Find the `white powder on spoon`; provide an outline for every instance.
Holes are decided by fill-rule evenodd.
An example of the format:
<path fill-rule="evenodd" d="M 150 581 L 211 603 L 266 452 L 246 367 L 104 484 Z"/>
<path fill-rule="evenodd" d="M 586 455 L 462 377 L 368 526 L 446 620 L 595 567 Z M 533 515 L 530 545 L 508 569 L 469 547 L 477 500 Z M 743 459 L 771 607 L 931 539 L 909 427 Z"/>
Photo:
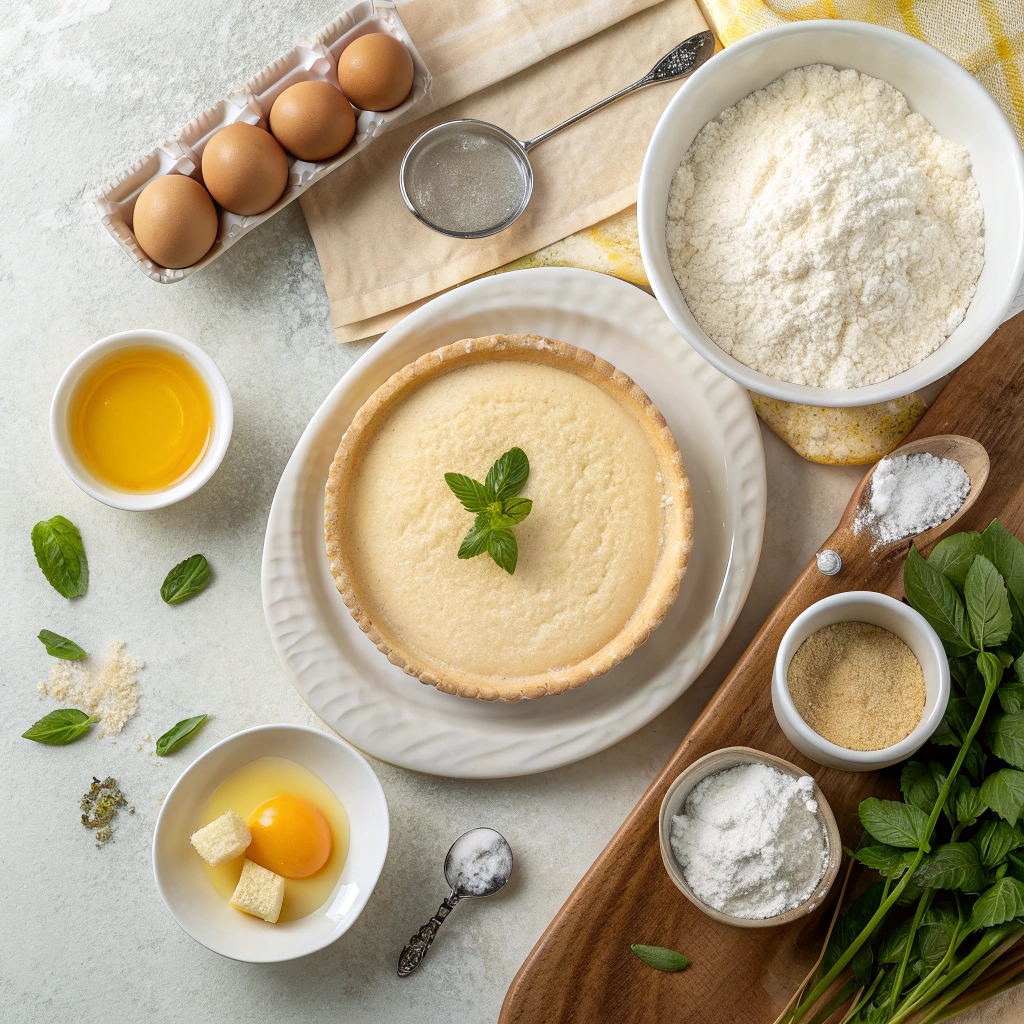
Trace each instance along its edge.
<path fill-rule="evenodd" d="M 481 896 L 490 893 L 499 879 L 507 879 L 512 869 L 512 861 L 510 848 L 503 838 L 492 830 L 483 828 L 470 831 L 458 839 L 450 854 L 455 866 L 454 878 L 449 881 L 460 895 Z"/>
<path fill-rule="evenodd" d="M 672 818 L 671 847 L 694 894 L 711 907 L 737 918 L 760 919 L 775 917 L 804 903 L 813 893 L 828 864 L 827 838 L 814 795 L 814 780 L 808 776 L 796 778 L 762 762 L 736 766 L 706 777 L 689 792 L 681 813 Z"/>
<path fill-rule="evenodd" d="M 970 491 L 970 477 L 959 462 L 925 453 L 908 455 L 897 455 L 881 460 L 872 475 L 870 498 L 859 510 L 854 525 L 856 534 L 867 530 L 874 538 L 874 548 L 924 532 L 945 522 L 961 508 Z"/>

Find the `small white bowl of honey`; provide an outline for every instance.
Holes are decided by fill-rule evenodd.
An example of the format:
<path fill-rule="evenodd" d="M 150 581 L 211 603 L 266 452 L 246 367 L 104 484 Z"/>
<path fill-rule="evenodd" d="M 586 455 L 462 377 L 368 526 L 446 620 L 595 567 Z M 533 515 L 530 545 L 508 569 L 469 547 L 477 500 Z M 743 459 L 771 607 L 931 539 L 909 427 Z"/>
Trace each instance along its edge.
<path fill-rule="evenodd" d="M 73 361 L 61 377 L 52 402 L 50 420 L 52 442 L 62 466 L 74 482 L 88 494 L 111 507 L 135 511 L 166 507 L 196 492 L 212 477 L 228 449 L 233 425 L 233 406 L 227 383 L 213 360 L 196 345 L 176 335 L 152 330 L 133 330 L 112 335 L 90 346 Z"/>

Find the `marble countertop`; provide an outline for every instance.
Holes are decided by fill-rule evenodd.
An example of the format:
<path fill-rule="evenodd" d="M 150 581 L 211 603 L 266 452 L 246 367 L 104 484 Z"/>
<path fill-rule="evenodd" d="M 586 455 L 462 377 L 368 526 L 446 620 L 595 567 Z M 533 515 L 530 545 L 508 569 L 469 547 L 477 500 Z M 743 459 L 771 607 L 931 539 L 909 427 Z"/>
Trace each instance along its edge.
<path fill-rule="evenodd" d="M 327 950 L 294 962 L 258 967 L 225 960 L 191 941 L 170 919 L 153 885 L 148 849 L 161 800 L 187 763 L 209 745 L 240 728 L 275 721 L 320 725 L 282 674 L 264 626 L 259 587 L 263 531 L 278 478 L 310 415 L 365 346 L 336 346 L 315 252 L 297 204 L 285 210 L 200 274 L 174 286 L 158 286 L 139 273 L 103 230 L 85 198 L 118 170 L 281 51 L 337 14 L 337 0 L 220 0 L 33 0 L 1 6 L 0 57 L 7 72 L 0 116 L 0 400 L 4 425 L 0 498 L 0 610 L 8 651 L 1 681 L 6 725 L 0 735 L 6 790 L 5 827 L 0 830 L 0 914 L 6 938 L 0 964 L 1 1020 L 25 1022 L 220 1021 L 492 1022 L 513 975 L 544 928 L 674 748 L 773 605 L 834 525 L 862 471 L 811 465 L 764 430 L 769 487 L 766 543 L 752 593 L 733 633 L 712 664 L 685 696 L 638 734 L 581 763 L 527 779 L 469 782 L 426 777 L 374 762 L 393 815 L 391 851 L 376 893 L 352 930 Z M 175 332 L 200 344 L 222 368 L 235 399 L 235 434 L 221 470 L 199 494 L 169 509 L 139 515 L 110 509 L 87 497 L 62 473 L 48 440 L 49 400 L 62 370 L 86 345 L 109 334 L 141 325 Z M 35 634 L 50 628 L 100 652 L 115 637 L 144 660 L 141 710 L 120 735 L 54 749 L 26 742 L 18 734 L 53 705 L 35 691 L 50 662 Z M 417 976 L 400 981 L 393 970 L 398 950 L 444 896 L 442 857 L 458 832 L 483 822 L 501 829 L 516 850 L 517 876 L 501 898 L 460 907 Z M 88 550 L 92 578 L 86 598 L 67 603 L 41 579 L 28 538 L 33 522 L 60 513 L 79 524 Z M 137 813 L 121 819 L 115 840 L 99 851 L 79 822 L 78 802 L 93 775 L 116 775 Z M 170 609 L 159 600 L 158 588 L 169 566 L 201 549 L 217 574 L 201 600 Z M 176 720 L 201 710 L 212 716 L 199 737 L 179 757 L 157 758 L 151 741 Z M 1003 999 L 1001 1020 L 1021 1019 L 1024 1001 Z"/>

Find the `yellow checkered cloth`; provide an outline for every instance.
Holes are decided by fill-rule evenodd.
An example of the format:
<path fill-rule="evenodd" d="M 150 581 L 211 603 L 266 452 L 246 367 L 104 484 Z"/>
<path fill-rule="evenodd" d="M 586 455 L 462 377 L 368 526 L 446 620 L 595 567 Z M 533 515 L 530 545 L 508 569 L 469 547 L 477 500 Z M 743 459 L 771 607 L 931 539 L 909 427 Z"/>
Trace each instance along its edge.
<path fill-rule="evenodd" d="M 808 4 L 781 0 L 701 0 L 722 44 L 727 46 L 756 31 L 799 20 L 820 19 L 846 19 L 864 21 L 909 33 L 934 45 L 963 66 L 989 90 L 1009 118 L 1024 146 L 1024 0 L 814 0 Z"/>

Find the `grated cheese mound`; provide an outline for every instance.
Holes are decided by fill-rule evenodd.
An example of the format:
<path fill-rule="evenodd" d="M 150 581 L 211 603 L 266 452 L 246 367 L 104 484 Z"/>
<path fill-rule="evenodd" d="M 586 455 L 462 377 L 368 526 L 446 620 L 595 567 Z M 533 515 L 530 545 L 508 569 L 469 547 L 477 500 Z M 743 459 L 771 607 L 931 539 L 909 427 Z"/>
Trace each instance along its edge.
<path fill-rule="evenodd" d="M 66 706 L 73 706 L 91 715 L 98 715 L 100 723 L 100 735 L 119 733 L 138 709 L 139 697 L 137 673 L 145 664 L 142 659 L 125 653 L 123 642 L 115 640 L 110 643 L 104 665 L 95 673 L 69 661 L 57 660 L 53 663 L 48 681 L 38 683 L 39 692 L 49 696 Z"/>

